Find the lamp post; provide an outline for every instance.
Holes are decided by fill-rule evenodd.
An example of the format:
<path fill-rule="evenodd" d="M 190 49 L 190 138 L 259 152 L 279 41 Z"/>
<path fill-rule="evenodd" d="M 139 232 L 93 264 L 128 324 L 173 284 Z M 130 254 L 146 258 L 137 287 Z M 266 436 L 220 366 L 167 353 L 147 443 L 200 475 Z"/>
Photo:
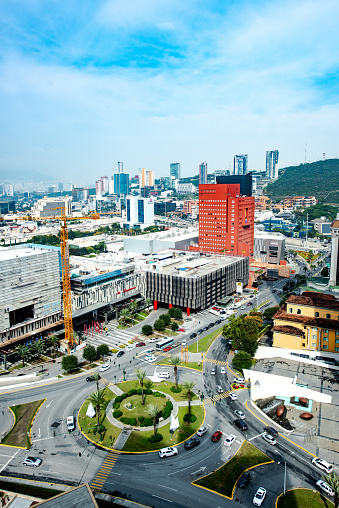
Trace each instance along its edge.
<path fill-rule="evenodd" d="M 283 461 L 284 465 L 284 496 L 286 492 L 286 480 L 287 468 L 286 463 L 288 458 L 293 454 L 294 454 L 294 451 L 292 451 L 285 460 L 279 461 L 278 464 L 279 466 Z"/>

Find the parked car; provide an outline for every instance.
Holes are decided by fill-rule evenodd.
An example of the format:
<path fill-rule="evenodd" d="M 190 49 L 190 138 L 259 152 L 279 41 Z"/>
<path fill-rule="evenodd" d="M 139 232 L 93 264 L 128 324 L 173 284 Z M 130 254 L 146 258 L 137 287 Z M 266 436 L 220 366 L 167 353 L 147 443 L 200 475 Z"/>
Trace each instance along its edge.
<path fill-rule="evenodd" d="M 220 319 L 219 319 L 214 323 L 216 324 L 220 324 L 222 320 Z"/>
<path fill-rule="evenodd" d="M 264 487 L 259 487 L 253 499 L 253 504 L 256 506 L 261 506 L 266 496 L 266 489 L 262 488 Z"/>
<path fill-rule="evenodd" d="M 140 342 L 136 344 L 136 347 L 141 347 L 146 345 L 146 343 L 144 342 Z"/>
<path fill-rule="evenodd" d="M 273 437 L 277 437 L 278 436 L 278 432 L 272 427 L 266 427 L 265 426 L 264 431 L 267 433 L 271 434 Z"/>
<path fill-rule="evenodd" d="M 184 444 L 185 449 L 191 449 L 199 444 L 200 444 L 200 440 L 198 438 L 194 438 L 194 437 L 186 441 Z"/>
<path fill-rule="evenodd" d="M 172 348 L 172 346 L 168 346 L 162 350 L 165 352 L 167 352 L 171 350 Z"/>
<path fill-rule="evenodd" d="M 313 464 L 321 470 L 325 472 L 327 474 L 331 474 L 329 473 L 333 472 L 333 465 L 332 465 L 326 461 L 320 458 L 316 458 L 316 457 L 312 459 L 312 464 Z"/>
<path fill-rule="evenodd" d="M 158 376 L 159 377 L 164 379 L 168 379 L 170 377 L 170 373 L 168 372 L 161 372 L 157 374 Z"/>
<path fill-rule="evenodd" d="M 216 369 L 213 367 L 211 370 L 211 375 L 215 375 L 216 373 Z"/>
<path fill-rule="evenodd" d="M 234 392 L 230 392 L 229 395 L 230 399 L 234 401 L 235 400 L 237 400 L 237 396 Z"/>
<path fill-rule="evenodd" d="M 234 420 L 234 424 L 238 429 L 242 431 L 246 431 L 248 428 L 247 424 L 242 420 L 236 419 L 238 420 Z"/>
<path fill-rule="evenodd" d="M 204 331 L 203 330 L 202 328 L 198 330 L 197 333 L 200 334 Z"/>
<path fill-rule="evenodd" d="M 202 426 L 202 428 L 201 426 L 197 432 L 197 435 L 200 437 L 204 435 L 207 431 L 209 429 L 205 426 Z"/>
<path fill-rule="evenodd" d="M 211 438 L 212 441 L 215 442 L 219 441 L 222 436 L 222 432 L 221 431 L 217 431 L 215 432 L 214 432 Z"/>
<path fill-rule="evenodd" d="M 216 388 L 218 394 L 223 393 L 223 389 L 221 385 L 217 385 Z"/>
<path fill-rule="evenodd" d="M 224 441 L 224 445 L 229 447 L 235 442 L 236 438 L 236 436 L 232 434 L 228 435 Z"/>
<path fill-rule="evenodd" d="M 192 333 L 189 338 L 192 339 L 196 337 L 197 337 L 197 333 Z"/>
<path fill-rule="evenodd" d="M 107 371 L 110 367 L 110 364 L 106 363 L 107 364 L 103 364 L 100 368 L 99 370 L 102 372 L 103 372 Z"/>
<path fill-rule="evenodd" d="M 94 375 L 90 375 L 92 376 L 87 376 L 86 379 L 87 382 L 97 381 L 96 380 Z M 99 374 L 99 379 L 101 379 L 100 375 Z"/>
<path fill-rule="evenodd" d="M 270 434 L 269 433 L 265 433 L 263 434 L 262 435 L 263 439 L 270 444 L 275 445 L 277 442 L 275 438 Z"/>
<path fill-rule="evenodd" d="M 42 461 L 42 459 L 35 457 L 31 456 L 27 456 L 23 461 L 23 465 L 28 466 L 34 467 L 38 467 L 41 465 Z"/>
<path fill-rule="evenodd" d="M 122 350 L 120 350 L 119 352 L 118 350 L 117 357 L 120 357 L 124 355 L 126 353 Z"/>
<path fill-rule="evenodd" d="M 241 384 L 245 384 L 245 379 L 241 377 L 235 377 L 233 381 L 233 383 Z"/>
<path fill-rule="evenodd" d="M 225 374 L 226 372 L 225 366 L 224 368 L 223 365 L 220 369 L 220 374 Z"/>
<path fill-rule="evenodd" d="M 248 486 L 250 479 L 250 473 L 246 472 L 242 474 L 242 475 L 238 481 L 238 487 L 240 488 L 244 488 Z"/>
<path fill-rule="evenodd" d="M 159 457 L 162 458 L 167 457 L 174 456 L 178 454 L 178 451 L 176 447 L 166 447 L 168 448 L 163 448 L 159 450 Z"/>
<path fill-rule="evenodd" d="M 324 481 L 322 480 L 318 480 L 316 483 L 319 489 L 323 490 L 324 492 L 330 496 L 334 496 L 334 492 L 330 486 Z"/>
<path fill-rule="evenodd" d="M 247 417 L 246 416 L 242 411 L 238 410 L 234 410 L 235 417 L 236 415 L 238 419 L 243 420 Z"/>

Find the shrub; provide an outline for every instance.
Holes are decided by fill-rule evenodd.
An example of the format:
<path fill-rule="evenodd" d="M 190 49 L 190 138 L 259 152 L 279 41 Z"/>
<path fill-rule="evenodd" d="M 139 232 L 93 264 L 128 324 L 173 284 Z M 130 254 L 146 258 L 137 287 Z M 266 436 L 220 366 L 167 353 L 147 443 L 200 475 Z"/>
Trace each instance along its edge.
<path fill-rule="evenodd" d="M 126 392 L 121 395 L 122 399 L 126 399 L 128 396 Z"/>
<path fill-rule="evenodd" d="M 164 437 L 160 434 L 158 433 L 155 435 L 153 435 L 148 438 L 149 442 L 153 443 L 157 442 L 160 442 L 163 438 Z"/>
<path fill-rule="evenodd" d="M 130 421 L 129 425 L 130 424 L 132 426 L 136 426 L 137 421 L 136 418 L 131 418 Z"/>
<path fill-rule="evenodd" d="M 120 410 L 117 410 L 113 411 L 113 417 L 116 418 L 120 418 L 123 414 L 124 413 Z"/>
<path fill-rule="evenodd" d="M 144 416 L 140 416 L 139 415 L 138 420 L 140 423 L 144 421 L 145 417 Z"/>
<path fill-rule="evenodd" d="M 186 422 L 188 422 L 192 423 L 196 421 L 197 417 L 194 415 L 192 413 L 190 417 L 187 413 L 186 415 L 184 415 L 183 420 Z"/>
<path fill-rule="evenodd" d="M 171 411 L 167 409 L 164 409 L 161 415 L 161 417 L 165 420 L 169 418 L 171 414 Z"/>
<path fill-rule="evenodd" d="M 130 423 L 130 418 L 124 416 L 120 418 L 120 421 L 127 425 L 131 424 Z"/>
<path fill-rule="evenodd" d="M 137 394 L 137 390 L 136 389 L 132 389 L 127 392 L 127 396 L 129 397 L 133 395 Z"/>
<path fill-rule="evenodd" d="M 113 405 L 114 410 L 115 409 L 119 409 L 120 407 L 120 403 L 118 402 L 114 402 Z"/>
<path fill-rule="evenodd" d="M 140 388 L 141 389 L 137 389 L 137 395 L 142 395 L 142 389 Z"/>
<path fill-rule="evenodd" d="M 172 332 L 173 331 L 177 331 L 179 327 L 177 323 L 175 322 L 174 321 L 171 325 Z"/>
<path fill-rule="evenodd" d="M 116 398 L 115 396 L 114 402 L 115 404 L 118 403 L 120 404 L 122 402 L 123 398 L 122 396 L 117 396 Z"/>
<path fill-rule="evenodd" d="M 166 314 L 162 314 L 159 316 L 159 320 L 160 319 L 166 324 L 164 325 L 169 325 L 171 321 L 171 317 L 167 312 Z"/>
<path fill-rule="evenodd" d="M 178 386 L 177 390 L 175 387 L 176 386 L 173 386 L 170 388 L 170 392 L 171 391 L 174 393 L 180 393 L 182 391 L 182 387 Z"/>
<path fill-rule="evenodd" d="M 149 426 L 153 426 L 153 419 L 151 418 L 145 418 L 143 421 L 143 425 L 141 425 L 146 427 Z"/>
<path fill-rule="evenodd" d="M 154 330 L 159 331 L 163 331 L 165 328 L 165 324 L 163 320 L 159 319 L 155 321 L 154 326 Z"/>
<path fill-rule="evenodd" d="M 152 396 L 153 395 L 155 397 L 162 397 L 162 398 L 166 397 L 166 395 L 162 393 L 158 392 L 153 392 Z"/>
<path fill-rule="evenodd" d="M 146 390 L 144 390 L 144 393 L 148 394 L 149 395 L 150 395 L 154 392 L 150 389 Z"/>
<path fill-rule="evenodd" d="M 147 336 L 151 334 L 152 334 L 153 330 L 153 327 L 151 325 L 145 324 L 147 325 L 142 326 L 142 334 L 147 335 Z"/>
<path fill-rule="evenodd" d="M 252 357 L 248 352 L 241 350 L 239 350 L 234 356 L 232 362 L 234 366 L 237 370 L 241 371 L 244 369 L 250 369 L 252 365 Z"/>
<path fill-rule="evenodd" d="M 173 409 L 173 405 L 171 401 L 168 400 L 165 405 L 165 407 L 167 407 L 171 410 Z"/>

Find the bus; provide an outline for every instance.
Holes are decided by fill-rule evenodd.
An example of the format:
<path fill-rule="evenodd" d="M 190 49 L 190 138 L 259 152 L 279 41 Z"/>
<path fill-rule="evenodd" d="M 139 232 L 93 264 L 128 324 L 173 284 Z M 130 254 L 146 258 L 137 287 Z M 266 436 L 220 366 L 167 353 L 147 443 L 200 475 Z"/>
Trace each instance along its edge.
<path fill-rule="evenodd" d="M 174 343 L 174 339 L 172 338 L 164 337 L 160 342 L 156 343 L 156 349 L 157 351 L 161 351 L 162 350 L 168 346 L 172 345 Z"/>

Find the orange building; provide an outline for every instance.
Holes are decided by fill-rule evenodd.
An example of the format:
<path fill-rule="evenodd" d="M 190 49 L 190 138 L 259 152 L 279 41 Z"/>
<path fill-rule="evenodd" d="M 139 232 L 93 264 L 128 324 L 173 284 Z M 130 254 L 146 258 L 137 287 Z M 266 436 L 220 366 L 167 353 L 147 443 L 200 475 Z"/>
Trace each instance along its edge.
<path fill-rule="evenodd" d="M 251 259 L 253 255 L 254 239 L 254 220 L 255 198 L 250 196 L 240 196 L 240 184 L 204 184 L 199 186 L 199 247 L 195 249 L 204 252 L 210 252 L 249 256 Z"/>

